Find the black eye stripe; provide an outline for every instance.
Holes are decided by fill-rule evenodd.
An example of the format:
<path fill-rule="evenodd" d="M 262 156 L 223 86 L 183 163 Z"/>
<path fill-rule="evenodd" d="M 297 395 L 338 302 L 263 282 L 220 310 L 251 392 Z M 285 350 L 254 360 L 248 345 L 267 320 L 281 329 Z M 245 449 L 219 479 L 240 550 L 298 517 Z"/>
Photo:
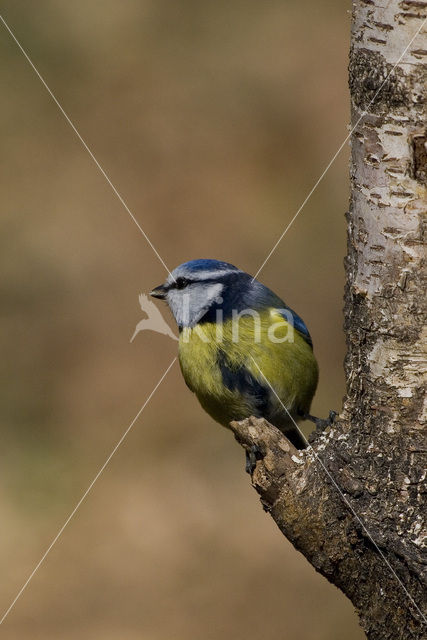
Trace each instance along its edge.
<path fill-rule="evenodd" d="M 235 280 L 234 274 L 227 274 L 222 275 L 218 275 L 211 278 L 191 279 L 184 277 L 178 277 L 174 282 L 169 285 L 169 289 L 176 289 L 181 290 L 189 285 L 194 284 L 204 285 L 217 284 L 227 284 L 230 282 Z"/>
<path fill-rule="evenodd" d="M 178 277 L 173 286 L 173 288 L 180 289 L 178 290 L 185 288 L 190 282 L 191 281 L 183 277 Z"/>

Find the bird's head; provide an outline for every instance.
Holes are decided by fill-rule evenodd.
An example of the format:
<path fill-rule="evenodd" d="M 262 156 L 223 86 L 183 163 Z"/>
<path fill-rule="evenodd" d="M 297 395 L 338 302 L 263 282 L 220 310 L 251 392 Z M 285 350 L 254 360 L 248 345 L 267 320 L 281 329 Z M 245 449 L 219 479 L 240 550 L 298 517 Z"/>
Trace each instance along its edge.
<path fill-rule="evenodd" d="M 165 282 L 151 291 L 152 296 L 166 301 L 172 312 L 179 328 L 193 327 L 199 323 L 208 322 L 213 323 L 235 317 L 234 314 L 261 313 L 265 311 L 278 310 L 288 324 L 295 328 L 311 346 L 312 341 L 305 323 L 286 303 L 267 287 L 247 273 L 228 263 L 212 259 L 199 259 L 187 262 L 175 268 Z"/>
<path fill-rule="evenodd" d="M 234 301 L 251 284 L 251 276 L 231 264 L 213 259 L 200 259 L 187 262 L 175 268 L 165 282 L 151 291 L 152 296 L 166 301 L 170 308 L 179 327 L 193 327 L 203 319 L 207 319 L 207 315 L 219 307 L 224 308 L 232 307 Z"/>

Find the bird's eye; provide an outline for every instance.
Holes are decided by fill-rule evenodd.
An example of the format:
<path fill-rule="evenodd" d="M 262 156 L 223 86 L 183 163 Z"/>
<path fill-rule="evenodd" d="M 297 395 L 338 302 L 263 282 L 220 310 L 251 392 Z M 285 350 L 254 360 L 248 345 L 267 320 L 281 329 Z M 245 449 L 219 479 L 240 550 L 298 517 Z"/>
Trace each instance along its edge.
<path fill-rule="evenodd" d="M 175 287 L 180 290 L 184 288 L 189 284 L 189 280 L 185 278 L 181 277 L 180 277 L 176 280 Z"/>

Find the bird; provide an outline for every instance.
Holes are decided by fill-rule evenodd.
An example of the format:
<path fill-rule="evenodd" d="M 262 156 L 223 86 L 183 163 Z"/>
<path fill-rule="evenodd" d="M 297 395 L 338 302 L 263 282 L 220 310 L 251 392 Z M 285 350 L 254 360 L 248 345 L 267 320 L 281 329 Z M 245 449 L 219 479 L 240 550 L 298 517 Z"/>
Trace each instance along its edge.
<path fill-rule="evenodd" d="M 279 429 L 297 449 L 306 448 L 307 442 L 296 424 L 303 419 L 321 420 L 308 414 L 318 382 L 318 365 L 314 354 L 311 336 L 303 320 L 282 299 L 266 286 L 246 272 L 227 262 L 213 259 L 196 259 L 183 263 L 174 269 L 163 284 L 154 288 L 150 295 L 167 303 L 177 324 L 179 332 L 178 359 L 185 383 L 197 397 L 203 409 L 216 421 L 227 428 L 231 421 L 241 420 L 251 416 L 262 417 Z"/>

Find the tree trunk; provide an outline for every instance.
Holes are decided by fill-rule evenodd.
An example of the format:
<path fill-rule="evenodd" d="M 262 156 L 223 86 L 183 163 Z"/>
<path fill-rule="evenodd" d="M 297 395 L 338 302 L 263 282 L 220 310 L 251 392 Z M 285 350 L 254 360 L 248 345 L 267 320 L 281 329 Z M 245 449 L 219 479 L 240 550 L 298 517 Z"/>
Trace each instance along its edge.
<path fill-rule="evenodd" d="M 422 30 L 399 59 L 426 17 L 427 3 L 417 0 L 354 0 L 349 75 L 352 115 L 351 200 L 348 218 L 348 254 L 346 259 L 345 326 L 348 350 L 346 361 L 347 393 L 341 414 L 334 425 L 314 440 L 313 447 L 299 453 L 276 428 L 261 420 L 253 419 L 231 424 L 236 438 L 248 450 L 255 444 L 260 452 L 251 478 L 263 504 L 286 537 L 305 555 L 312 565 L 351 599 L 359 614 L 362 627 L 370 640 L 426 638 L 426 557 L 423 553 L 423 523 L 427 450 L 423 418 L 423 318 L 425 291 L 422 268 L 423 238 L 422 228 L 426 205 L 427 156 L 425 104 L 422 97 L 427 78 L 424 62 L 427 54 L 425 34 Z"/>

